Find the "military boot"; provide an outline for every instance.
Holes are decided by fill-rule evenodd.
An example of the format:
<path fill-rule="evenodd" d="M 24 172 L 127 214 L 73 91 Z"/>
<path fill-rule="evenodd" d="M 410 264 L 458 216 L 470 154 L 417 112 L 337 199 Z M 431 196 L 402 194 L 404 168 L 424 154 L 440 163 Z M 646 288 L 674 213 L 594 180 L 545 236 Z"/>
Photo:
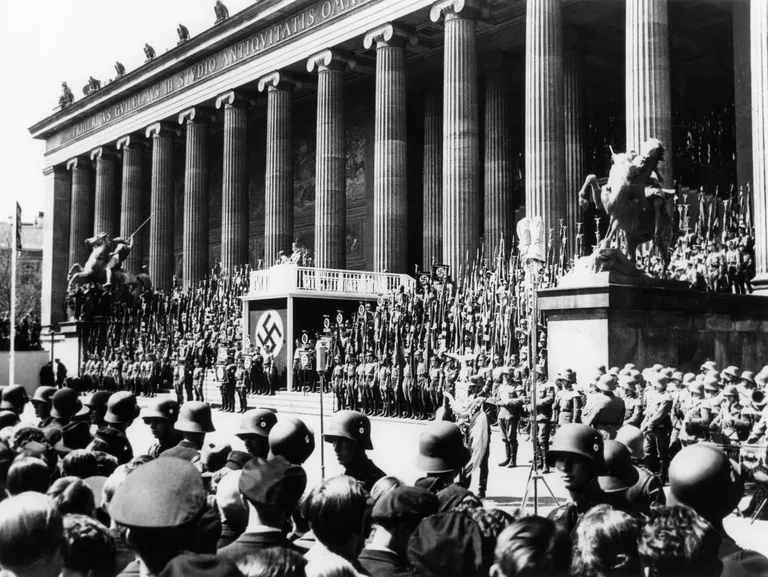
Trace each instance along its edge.
<path fill-rule="evenodd" d="M 506 456 L 505 460 L 499 463 L 498 464 L 499 467 L 507 467 L 511 461 L 511 449 L 509 444 L 508 443 L 504 443 L 505 450 Z"/>

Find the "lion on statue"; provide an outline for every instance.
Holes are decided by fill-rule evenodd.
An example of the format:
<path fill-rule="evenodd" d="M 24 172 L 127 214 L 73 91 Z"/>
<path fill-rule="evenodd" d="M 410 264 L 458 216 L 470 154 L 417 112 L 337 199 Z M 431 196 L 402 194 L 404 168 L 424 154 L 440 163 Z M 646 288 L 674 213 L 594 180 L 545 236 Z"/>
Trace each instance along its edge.
<path fill-rule="evenodd" d="M 635 266 L 637 246 L 650 240 L 659 250 L 663 264 L 663 276 L 667 275 L 673 231 L 673 221 L 667 201 L 676 194 L 676 190 L 662 188 L 663 178 L 656 165 L 664 159 L 664 147 L 658 139 L 650 138 L 642 145 L 640 155 L 633 151 L 622 153 L 612 153 L 612 165 L 606 185 L 599 189 L 596 175 L 589 175 L 579 194 L 580 207 L 585 210 L 589 205 L 588 190 L 592 190 L 592 198 L 597 208 L 605 211 L 610 219 L 607 234 L 597 249 L 608 249 L 620 230 L 625 233 L 627 258 Z"/>

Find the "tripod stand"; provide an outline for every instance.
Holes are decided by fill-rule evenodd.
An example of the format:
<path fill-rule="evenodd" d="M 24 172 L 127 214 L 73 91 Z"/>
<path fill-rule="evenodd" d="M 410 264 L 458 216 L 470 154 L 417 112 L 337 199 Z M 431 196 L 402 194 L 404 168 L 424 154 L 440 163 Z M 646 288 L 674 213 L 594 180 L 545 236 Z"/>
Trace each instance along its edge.
<path fill-rule="evenodd" d="M 521 504 L 521 510 L 526 511 L 529 495 L 533 494 L 533 509 L 534 515 L 538 515 L 538 483 L 542 482 L 555 502 L 556 507 L 560 505 L 558 501 L 543 475 L 539 470 L 540 450 L 538 439 L 536 375 L 537 371 L 535 369 L 530 373 L 531 403 L 530 418 L 531 438 L 533 446 L 533 457 L 530 467 L 526 487 Z M 529 333 L 529 362 L 537 362 L 538 349 L 538 307 L 536 289 L 536 263 L 532 259 L 528 264 L 528 300 L 530 304 Z"/>

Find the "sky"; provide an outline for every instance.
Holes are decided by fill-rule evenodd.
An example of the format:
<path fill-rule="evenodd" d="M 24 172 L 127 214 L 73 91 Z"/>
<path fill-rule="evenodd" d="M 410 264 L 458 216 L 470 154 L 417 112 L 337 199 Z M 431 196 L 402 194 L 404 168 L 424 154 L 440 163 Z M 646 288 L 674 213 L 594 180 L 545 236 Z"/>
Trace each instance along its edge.
<path fill-rule="evenodd" d="M 0 133 L 0 220 L 12 214 L 15 199 L 22 207 L 24 221 L 29 223 L 44 206 L 44 182 L 42 174 L 44 142 L 32 139 L 27 128 L 51 114 L 57 105 L 61 81 L 66 81 L 78 101 L 82 96 L 82 88 L 91 74 L 103 82 L 115 76 L 114 63 L 119 60 L 129 73 L 144 63 L 143 47 L 145 42 L 153 46 L 158 56 L 177 44 L 176 26 L 184 23 L 192 37 L 214 24 L 214 0 L 14 0 L 2 3 L 0 22 L 0 109 L 3 117 Z M 252 4 L 255 0 L 223 0 L 232 15 Z"/>

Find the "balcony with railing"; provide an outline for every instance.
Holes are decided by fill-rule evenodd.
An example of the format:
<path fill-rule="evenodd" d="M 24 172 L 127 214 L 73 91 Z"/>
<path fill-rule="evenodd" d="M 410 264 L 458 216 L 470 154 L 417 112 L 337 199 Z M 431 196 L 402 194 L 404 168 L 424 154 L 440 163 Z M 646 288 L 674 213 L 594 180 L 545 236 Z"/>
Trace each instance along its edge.
<path fill-rule="evenodd" d="M 408 275 L 307 267 L 289 263 L 276 265 L 268 269 L 251 271 L 250 278 L 249 293 L 245 298 L 277 296 L 299 296 L 303 294 L 320 293 L 327 295 L 347 296 L 373 298 L 382 295 L 390 294 L 398 290 L 400 286 L 410 289 L 414 288 L 416 281 Z"/>

